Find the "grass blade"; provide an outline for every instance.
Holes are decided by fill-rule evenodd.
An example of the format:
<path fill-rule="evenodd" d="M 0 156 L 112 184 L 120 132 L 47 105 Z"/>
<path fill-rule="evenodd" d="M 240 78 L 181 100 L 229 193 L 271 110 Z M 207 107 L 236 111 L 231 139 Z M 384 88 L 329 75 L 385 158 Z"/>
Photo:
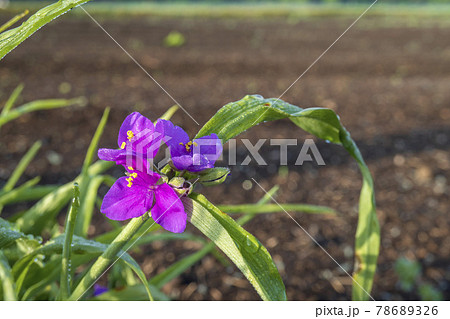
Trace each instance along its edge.
<path fill-rule="evenodd" d="M 230 217 L 213 205 L 203 196 L 199 194 L 193 193 L 187 198 L 183 198 L 183 202 L 188 215 L 190 215 L 190 222 L 217 245 L 235 264 L 248 279 L 263 300 L 286 300 L 285 288 L 277 269 L 270 255 L 267 250 L 256 238 L 241 227 Z"/>
<path fill-rule="evenodd" d="M 79 211 L 79 216 L 75 225 L 75 234 L 79 236 L 86 237 L 88 232 L 89 227 L 91 222 L 97 196 L 98 190 L 104 180 L 103 176 L 96 176 L 90 179 L 88 185 L 86 185 L 86 190 L 84 194 L 84 198 L 82 199 L 81 204 Z"/>
<path fill-rule="evenodd" d="M 43 198 L 43 197 L 56 190 L 60 186 L 56 185 L 47 185 L 37 186 L 31 187 L 36 184 L 40 181 L 40 177 L 36 177 L 17 188 L 5 194 L 0 195 L 0 205 L 8 205 L 30 201 L 32 201 Z"/>
<path fill-rule="evenodd" d="M 80 206 L 80 198 L 79 200 L 80 193 L 79 189 L 78 184 L 75 183 L 73 187 L 74 193 L 72 202 L 67 218 L 65 227 L 65 231 L 64 242 L 62 254 L 61 272 L 60 287 L 60 300 L 66 300 L 70 296 L 71 284 L 71 266 L 72 244 L 72 240 L 74 233 L 75 222 L 77 217 L 78 210 Z"/>
<path fill-rule="evenodd" d="M 19 27 L 3 32 L 0 36 L 0 60 L 6 55 L 35 32 L 54 19 L 70 10 L 71 9 L 81 4 L 88 2 L 90 0 L 65 0 L 56 2 L 40 10 L 33 15 Z"/>
<path fill-rule="evenodd" d="M 17 299 L 17 295 L 16 297 L 15 290 L 14 279 L 12 275 L 10 265 L 9 267 L 8 261 L 1 250 L 0 251 L 0 281 L 2 282 L 3 294 L 3 299 L 6 301 L 16 301 Z"/>
<path fill-rule="evenodd" d="M 131 220 L 118 236 L 113 241 L 103 253 L 96 261 L 82 279 L 68 300 L 79 300 L 95 282 L 108 268 L 112 263 L 116 261 L 116 256 L 120 253 L 123 248 L 140 228 L 144 222 L 144 218 L 140 217 Z M 151 301 L 153 299 L 149 287 L 147 287 L 147 292 Z"/>
<path fill-rule="evenodd" d="M 95 153 L 96 155 L 96 151 L 98 147 L 98 143 L 101 136 L 104 130 L 104 128 L 107 122 L 110 111 L 109 107 L 105 109 L 101 119 L 99 123 L 92 139 L 88 148 L 87 154 L 86 154 L 82 169 L 82 176 L 87 175 L 89 167 L 91 164 Z"/>
<path fill-rule="evenodd" d="M 25 10 L 25 11 L 19 14 L 18 14 L 8 21 L 2 25 L 0 27 L 0 33 L 4 31 L 13 25 L 29 13 L 29 10 Z"/>
<path fill-rule="evenodd" d="M 95 182 L 91 179 L 96 175 L 90 175 L 88 172 L 94 156 L 98 147 L 98 143 L 103 132 L 109 116 L 110 108 L 106 108 L 94 134 L 87 151 L 84 161 L 81 174 L 80 187 L 81 193 L 80 198 L 82 205 L 80 208 L 79 215 L 75 225 L 75 234 L 79 236 L 86 237 L 91 219 L 97 191 L 104 178 L 94 180 Z"/>
<path fill-rule="evenodd" d="M 9 112 L 9 111 L 14 105 L 17 99 L 20 95 L 23 90 L 24 86 L 23 84 L 19 84 L 10 96 L 3 108 L 1 114 L 0 112 L 0 117 L 3 116 Z"/>
<path fill-rule="evenodd" d="M 71 198 L 71 192 L 74 181 L 80 183 L 81 176 L 79 176 L 73 181 L 61 186 L 44 197 L 33 206 L 22 216 L 16 220 L 16 224 L 22 232 L 39 235 L 45 227 L 45 226 L 56 222 L 54 217 L 60 212 L 63 207 L 67 205 Z M 98 161 L 89 167 L 88 174 L 91 175 L 96 175 L 100 174 L 114 165 L 114 162 Z"/>
<path fill-rule="evenodd" d="M 236 213 L 257 214 L 274 213 L 287 211 L 300 212 L 315 214 L 330 214 L 335 215 L 336 211 L 331 208 L 323 206 L 310 205 L 306 204 L 283 204 L 279 205 L 275 204 L 266 204 L 262 205 L 256 204 L 245 204 L 241 205 L 219 205 L 218 208 L 223 211 L 227 213 Z"/>
<path fill-rule="evenodd" d="M 42 143 L 38 141 L 33 144 L 33 145 L 27 152 L 20 161 L 19 163 L 14 170 L 10 177 L 6 183 L 3 188 L 3 191 L 11 191 L 17 183 L 20 178 L 41 147 Z"/>
<path fill-rule="evenodd" d="M 0 117 L 0 128 L 6 123 L 15 119 L 27 113 L 40 110 L 46 110 L 65 107 L 70 106 L 85 106 L 87 102 L 83 96 L 78 98 L 70 99 L 56 99 L 38 100 L 27 103 L 19 107 L 13 109 L 8 112 Z M 1 48 L 1 42 L 0 45 Z"/>
<path fill-rule="evenodd" d="M 35 177 L 35 178 L 31 180 L 24 183 L 24 184 L 17 188 L 10 191 L 0 193 L 0 206 L 2 206 L 15 201 L 19 201 L 23 200 L 19 197 L 23 194 L 27 192 L 40 181 L 40 177 Z"/>

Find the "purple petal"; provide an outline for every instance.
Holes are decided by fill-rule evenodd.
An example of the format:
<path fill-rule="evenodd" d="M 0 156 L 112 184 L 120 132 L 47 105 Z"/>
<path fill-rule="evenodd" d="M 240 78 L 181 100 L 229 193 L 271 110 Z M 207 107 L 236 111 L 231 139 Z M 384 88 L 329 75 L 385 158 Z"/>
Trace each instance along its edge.
<path fill-rule="evenodd" d="M 95 284 L 94 286 L 94 290 L 93 295 L 94 297 L 102 294 L 108 291 L 109 289 L 106 287 L 99 284 Z"/>
<path fill-rule="evenodd" d="M 118 164 L 125 159 L 126 155 L 125 156 L 125 151 L 121 149 L 111 149 L 103 148 L 98 150 L 98 156 L 101 160 L 110 161 L 114 161 Z"/>
<path fill-rule="evenodd" d="M 127 116 L 121 126 L 119 131 L 118 142 L 118 146 L 121 147 L 124 141 L 125 143 L 129 142 L 127 131 L 131 131 L 135 135 L 140 132 L 145 132 L 145 136 L 154 132 L 154 126 L 151 120 L 142 115 L 138 112 L 134 112 Z"/>
<path fill-rule="evenodd" d="M 193 144 L 193 152 L 194 154 L 198 153 L 204 156 L 208 159 L 211 164 L 214 164 L 221 154 L 223 150 L 223 146 L 221 141 L 215 133 L 193 140 L 197 145 Z"/>
<path fill-rule="evenodd" d="M 205 169 L 214 167 L 214 164 L 209 161 L 205 156 L 199 154 L 196 154 L 192 155 L 185 155 L 177 157 L 173 157 L 172 160 L 175 167 L 179 170 L 187 170 L 194 173 L 199 172 Z"/>
<path fill-rule="evenodd" d="M 173 157 L 179 156 L 187 154 L 186 146 L 179 144 L 181 143 L 185 144 L 189 142 L 189 137 L 187 133 L 179 126 L 175 126 L 172 122 L 165 120 L 160 120 L 163 125 L 164 129 L 164 141 L 170 149 L 171 155 Z"/>
<path fill-rule="evenodd" d="M 117 180 L 105 196 L 100 210 L 110 219 L 115 220 L 125 220 L 141 216 L 151 209 L 153 201 L 153 193 L 149 188 L 149 186 L 144 179 L 137 177 L 133 182 L 132 186 L 128 187 L 129 182 L 127 181 L 127 177 L 122 177 Z"/>
<path fill-rule="evenodd" d="M 177 170 L 183 170 L 187 169 L 192 166 L 193 160 L 192 156 L 190 155 L 181 155 L 183 156 L 172 157 L 172 161 L 174 165 Z"/>
<path fill-rule="evenodd" d="M 155 204 L 151 211 L 151 215 L 154 220 L 165 229 L 171 232 L 176 233 L 181 233 L 185 230 L 186 226 L 187 215 L 184 210 L 184 207 L 177 193 L 167 184 L 161 184 L 155 191 Z"/>

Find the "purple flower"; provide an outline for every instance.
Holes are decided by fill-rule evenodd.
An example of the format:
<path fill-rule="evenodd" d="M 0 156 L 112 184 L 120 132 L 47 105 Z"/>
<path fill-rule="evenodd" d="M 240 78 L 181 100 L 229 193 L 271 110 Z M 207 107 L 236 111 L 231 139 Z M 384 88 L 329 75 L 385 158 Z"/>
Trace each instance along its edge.
<path fill-rule="evenodd" d="M 158 151 L 163 137 L 163 126 L 161 120 L 157 121 L 156 125 L 153 125 L 152 121 L 137 112 L 133 112 L 124 120 L 119 131 L 118 142 L 119 149 L 99 149 L 98 154 L 99 158 L 106 161 L 115 161 L 116 164 L 137 167 L 141 168 L 143 166 L 136 166 L 136 160 L 143 162 L 153 159 Z"/>
<path fill-rule="evenodd" d="M 221 154 L 223 149 L 221 141 L 216 134 L 213 134 L 190 141 L 188 134 L 181 128 L 166 120 L 161 120 L 163 126 L 164 136 L 164 140 L 170 150 L 171 157 L 174 165 L 178 170 L 185 170 L 196 173 L 209 168 L 213 168 L 215 162 Z"/>
<path fill-rule="evenodd" d="M 124 220 L 141 216 L 151 209 L 151 216 L 153 220 L 167 230 L 176 233 L 180 233 L 185 230 L 187 217 L 182 203 L 178 195 L 171 186 L 163 182 L 159 174 L 145 170 L 136 170 L 132 167 L 126 167 L 127 171 L 126 176 L 119 178 L 110 189 L 103 199 L 101 210 L 109 219 L 116 220 Z"/>
<path fill-rule="evenodd" d="M 94 297 L 102 294 L 108 291 L 109 289 L 106 287 L 99 284 L 95 284 L 94 286 L 94 290 L 93 295 Z"/>

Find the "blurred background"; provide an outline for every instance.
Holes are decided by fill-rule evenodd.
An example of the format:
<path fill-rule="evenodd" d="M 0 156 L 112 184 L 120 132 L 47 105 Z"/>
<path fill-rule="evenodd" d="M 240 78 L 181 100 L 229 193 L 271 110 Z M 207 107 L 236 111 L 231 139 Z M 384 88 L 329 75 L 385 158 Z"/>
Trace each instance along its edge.
<path fill-rule="evenodd" d="M 381 228 L 381 250 L 373 291 L 376 300 L 450 299 L 449 181 L 450 175 L 450 1 L 396 1 L 380 0 L 283 96 L 284 100 L 301 107 L 322 106 L 334 109 L 356 141 L 375 179 L 376 197 Z M 202 126 L 223 105 L 249 94 L 278 97 L 322 54 L 369 5 L 372 1 L 244 1 L 95 1 L 83 6 Z M 36 140 L 43 140 L 44 146 L 25 174 L 24 180 L 39 175 L 44 184 L 66 183 L 78 175 L 89 143 L 105 107 L 111 106 L 111 115 L 100 145 L 115 148 L 118 129 L 125 116 L 136 110 L 154 120 L 174 103 L 79 7 L 42 29 L 0 61 L 0 106 L 4 103 L 17 85 L 25 83 L 22 102 L 45 98 L 88 97 L 89 106 L 31 113 L 1 128 L 0 185 L 5 182 L 18 161 Z M 253 177 L 266 189 L 279 184 L 278 203 L 298 202 L 331 206 L 339 212 L 338 216 L 295 214 L 300 224 L 350 273 L 353 269 L 353 250 L 361 176 L 355 163 L 341 147 L 316 141 L 326 166 L 310 163 L 294 166 L 304 139 L 311 137 L 286 120 L 260 125 L 241 135 L 255 143 L 258 138 L 297 138 L 300 145 L 289 147 L 288 166 L 279 166 L 279 149 L 266 143 L 262 150 L 269 165 L 234 166 L 227 184 L 202 191 L 215 204 L 255 203 L 265 193 L 250 181 Z M 272 255 L 284 280 L 289 300 L 348 300 L 351 295 L 351 279 L 285 214 L 257 216 L 246 228 L 264 244 Z M 178 300 L 259 300 L 257 294 L 234 266 L 221 263 L 211 255 L 163 288 L 164 292 Z M 148 276 L 152 276 L 197 248 L 193 242 L 154 242 L 145 250 L 134 254 Z M 49 1 L 0 1 L 0 24 L 25 9 L 35 12 Z M 172 119 L 192 136 L 201 128 L 180 109 Z M 91 237 L 107 230 L 109 226 L 99 211 L 90 230 Z M 238 142 L 238 164 L 248 155 L 242 144 Z M 4 211 L 5 216 L 24 208 L 15 206 L 14 211 Z"/>

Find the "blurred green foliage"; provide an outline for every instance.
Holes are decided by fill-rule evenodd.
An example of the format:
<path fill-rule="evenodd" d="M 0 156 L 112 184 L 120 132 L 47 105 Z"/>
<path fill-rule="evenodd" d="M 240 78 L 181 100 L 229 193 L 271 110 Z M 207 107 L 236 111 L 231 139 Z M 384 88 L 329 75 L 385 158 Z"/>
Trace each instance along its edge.
<path fill-rule="evenodd" d="M 186 41 L 186 40 L 183 34 L 177 31 L 172 31 L 164 38 L 163 42 L 164 46 L 169 47 L 179 47 L 183 45 Z"/>
<path fill-rule="evenodd" d="M 396 260 L 394 268 L 399 279 L 400 288 L 404 291 L 408 292 L 412 292 L 416 291 L 422 300 L 427 301 L 438 301 L 443 300 L 443 295 L 441 291 L 432 285 L 428 283 L 423 282 L 421 277 L 422 273 L 422 269 L 421 264 L 417 261 L 409 259 L 405 257 L 401 257 Z"/>

